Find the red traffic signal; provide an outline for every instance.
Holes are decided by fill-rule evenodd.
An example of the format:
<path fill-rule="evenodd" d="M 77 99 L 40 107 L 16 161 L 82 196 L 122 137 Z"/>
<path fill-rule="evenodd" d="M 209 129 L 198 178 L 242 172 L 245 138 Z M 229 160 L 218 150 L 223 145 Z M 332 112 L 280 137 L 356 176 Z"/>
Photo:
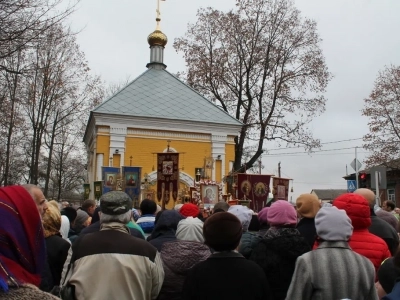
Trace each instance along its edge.
<path fill-rule="evenodd" d="M 360 173 L 360 179 L 365 180 L 366 178 L 366 173 Z"/>

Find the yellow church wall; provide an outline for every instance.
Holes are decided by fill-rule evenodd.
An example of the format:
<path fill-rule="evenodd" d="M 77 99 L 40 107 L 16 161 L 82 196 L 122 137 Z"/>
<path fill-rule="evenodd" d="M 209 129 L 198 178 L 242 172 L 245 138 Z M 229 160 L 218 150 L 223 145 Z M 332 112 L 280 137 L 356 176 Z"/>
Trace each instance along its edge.
<path fill-rule="evenodd" d="M 103 157 L 103 164 L 104 166 L 108 166 L 109 165 L 110 151 L 109 153 L 110 140 L 110 136 L 108 135 L 97 135 L 97 140 L 96 142 L 97 146 L 96 153 L 100 154 L 100 153 L 104 154 Z"/>
<path fill-rule="evenodd" d="M 113 154 L 113 167 L 120 167 L 120 164 L 121 158 L 120 154 Z"/>
<path fill-rule="evenodd" d="M 222 161 L 220 160 L 216 160 L 215 163 L 215 179 L 217 182 L 221 182 L 222 180 Z"/>
<path fill-rule="evenodd" d="M 225 147 L 225 174 L 228 175 L 231 170 L 230 170 L 229 166 L 231 161 L 234 161 L 235 155 L 235 145 L 233 144 L 226 144 Z"/>

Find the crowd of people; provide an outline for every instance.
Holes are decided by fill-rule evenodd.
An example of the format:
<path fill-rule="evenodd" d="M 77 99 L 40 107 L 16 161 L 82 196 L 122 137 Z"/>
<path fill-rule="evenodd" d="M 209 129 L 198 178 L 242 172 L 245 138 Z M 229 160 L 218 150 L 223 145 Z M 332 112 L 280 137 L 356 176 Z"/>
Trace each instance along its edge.
<path fill-rule="evenodd" d="M 276 299 L 300 300 L 317 299 L 400 299 L 400 265 L 398 213 L 393 202 L 385 201 L 380 208 L 375 203 L 375 194 L 369 189 L 358 189 L 353 193 L 343 194 L 330 203 L 321 203 L 314 194 L 301 194 L 294 205 L 284 200 L 272 201 L 257 214 L 245 206 L 217 202 L 209 215 L 205 215 L 197 205 L 191 203 L 179 204 L 172 210 L 163 210 L 153 201 L 145 198 L 138 209 L 132 209 L 132 200 L 125 192 L 113 191 L 102 195 L 98 208 L 95 200 L 87 200 L 78 208 L 54 201 L 47 201 L 39 187 L 32 185 L 0 187 L 0 298 L 6 300 L 65 299 L 161 299 Z"/>

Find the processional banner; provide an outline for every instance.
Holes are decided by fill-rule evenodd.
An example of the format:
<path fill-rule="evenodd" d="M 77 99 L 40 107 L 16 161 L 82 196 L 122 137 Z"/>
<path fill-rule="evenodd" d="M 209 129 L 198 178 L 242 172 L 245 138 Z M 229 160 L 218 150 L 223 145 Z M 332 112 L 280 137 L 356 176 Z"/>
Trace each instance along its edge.
<path fill-rule="evenodd" d="M 83 184 L 84 194 L 84 200 L 85 200 L 89 199 L 90 193 L 90 184 Z"/>
<path fill-rule="evenodd" d="M 95 181 L 94 184 L 94 191 L 95 199 L 98 200 L 99 200 L 99 199 L 102 195 L 102 181 Z"/>
<path fill-rule="evenodd" d="M 129 195 L 133 202 L 134 206 L 138 206 L 139 204 L 139 200 L 141 192 L 141 167 L 131 167 L 125 166 L 123 167 L 122 168 L 122 178 L 123 190 Z"/>
<path fill-rule="evenodd" d="M 290 179 L 284 178 L 274 177 L 273 180 L 273 193 L 275 200 L 284 200 L 288 201 L 289 191 L 289 185 Z"/>
<path fill-rule="evenodd" d="M 250 204 L 250 208 L 256 212 L 260 211 L 266 204 L 266 203 L 270 189 L 269 187 L 270 183 L 271 175 L 249 174 L 242 173 L 244 174 L 237 174 L 237 184 L 238 192 L 237 190 L 239 200 L 251 200 Z"/>
<path fill-rule="evenodd" d="M 157 153 L 157 198 L 160 202 L 164 197 L 164 204 L 168 203 L 171 196 L 175 202 L 178 196 L 179 180 L 179 153 Z"/>
<path fill-rule="evenodd" d="M 120 168 L 114 167 L 102 167 L 103 190 L 103 194 L 115 190 L 117 190 L 117 186 L 118 180 L 120 176 Z"/>

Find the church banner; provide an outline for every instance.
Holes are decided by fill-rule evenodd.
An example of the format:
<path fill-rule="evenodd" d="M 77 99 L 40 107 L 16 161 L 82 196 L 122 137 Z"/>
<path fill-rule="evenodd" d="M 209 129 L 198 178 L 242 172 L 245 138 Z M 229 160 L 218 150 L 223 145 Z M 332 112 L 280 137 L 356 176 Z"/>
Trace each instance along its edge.
<path fill-rule="evenodd" d="M 290 180 L 291 179 L 274 177 L 273 180 L 273 195 L 276 201 L 277 200 L 284 200 L 288 201 L 289 193 L 289 184 Z"/>
<path fill-rule="evenodd" d="M 122 179 L 124 191 L 130 196 L 133 202 L 136 207 L 139 203 L 139 199 L 141 191 L 141 167 L 129 167 L 126 166 L 122 167 Z"/>
<path fill-rule="evenodd" d="M 89 199 L 90 193 L 90 184 L 83 184 L 84 194 L 84 200 L 85 200 Z"/>
<path fill-rule="evenodd" d="M 249 174 L 237 174 L 238 196 L 238 200 L 251 200 L 250 205 L 251 209 L 257 212 L 261 210 L 266 204 L 267 198 L 268 198 L 271 175 Z"/>
<path fill-rule="evenodd" d="M 120 168 L 114 167 L 102 167 L 103 190 L 103 194 L 117 189 L 117 181 L 120 176 Z"/>
<path fill-rule="evenodd" d="M 179 182 L 179 154 L 167 152 L 168 153 L 157 153 L 157 198 L 160 202 L 164 196 L 165 204 L 168 203 L 171 197 L 176 201 L 178 196 Z"/>
<path fill-rule="evenodd" d="M 96 200 L 100 200 L 99 199 L 102 195 L 102 181 L 95 181 L 94 184 L 94 195 Z"/>

